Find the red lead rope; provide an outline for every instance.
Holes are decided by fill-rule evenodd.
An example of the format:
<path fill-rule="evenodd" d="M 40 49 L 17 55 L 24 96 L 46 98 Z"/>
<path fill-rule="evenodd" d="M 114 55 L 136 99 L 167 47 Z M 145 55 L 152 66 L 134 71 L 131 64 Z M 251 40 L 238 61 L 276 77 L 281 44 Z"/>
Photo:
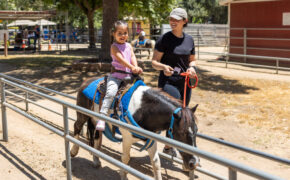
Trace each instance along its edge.
<path fill-rule="evenodd" d="M 198 83 L 198 79 L 197 75 L 194 76 L 195 80 L 195 84 L 192 86 L 191 87 L 190 82 L 189 74 L 188 72 L 184 72 L 179 75 L 186 77 L 185 78 L 184 91 L 183 106 L 184 107 L 186 107 L 186 90 L 187 86 L 192 89 L 193 88 L 195 88 L 196 87 Z"/>

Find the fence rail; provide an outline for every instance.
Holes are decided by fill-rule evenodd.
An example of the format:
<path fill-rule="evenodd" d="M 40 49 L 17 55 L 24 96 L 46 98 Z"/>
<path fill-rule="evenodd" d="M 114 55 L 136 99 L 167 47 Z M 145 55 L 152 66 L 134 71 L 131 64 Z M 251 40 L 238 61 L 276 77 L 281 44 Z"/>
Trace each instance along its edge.
<path fill-rule="evenodd" d="M 129 167 L 119 162 L 114 162 L 111 158 L 92 148 L 86 145 L 81 143 L 72 137 L 68 133 L 68 120 L 67 109 L 69 108 L 85 114 L 92 117 L 96 117 L 113 124 L 149 138 L 153 139 L 181 150 L 188 153 L 199 156 L 222 165 L 229 167 L 229 175 L 230 179 L 236 179 L 236 175 L 237 171 L 261 179 L 281 179 L 278 177 L 243 165 L 224 158 L 193 147 L 165 137 L 156 134 L 121 122 L 86 109 L 66 102 L 58 99 L 24 86 L 5 79 L 4 80 L 3 76 L 8 77 L 7 76 L 0 73 L 1 79 L 1 104 L 2 116 L 3 138 L 6 141 L 8 141 L 8 133 L 6 117 L 6 107 L 11 109 L 38 123 L 59 135 L 64 137 L 65 141 L 67 163 L 70 163 L 69 150 L 69 142 L 77 144 L 99 157 L 104 159 L 117 166 L 131 173 L 135 176 L 144 179 L 150 178 L 145 176 L 139 172 L 136 172 Z M 7 103 L 5 99 L 5 93 L 7 93 L 7 90 L 5 90 L 5 84 L 9 85 L 22 90 L 31 94 L 33 94 L 57 103 L 62 105 L 63 107 L 64 127 L 65 131 L 63 132 L 43 122 L 21 110 L 11 104 Z M 225 179 L 225 178 L 200 168 L 197 169 L 197 170 L 212 177 L 219 179 Z M 67 164 L 67 175 L 68 179 L 71 179 L 71 173 L 70 164 Z M 25 83 L 25 81 L 17 80 L 17 82 Z M 161 156 L 166 158 L 166 155 L 159 153 Z M 290 165 L 289 164 L 289 160 L 286 160 L 286 164 Z M 174 160 L 178 162 L 181 162 L 181 160 Z M 34 87 L 38 87 L 35 84 Z M 11 79 L 15 79 L 10 77 L 8 76 Z"/>
<path fill-rule="evenodd" d="M 225 57 L 225 61 L 218 61 L 225 63 L 225 67 L 227 68 L 229 63 L 230 64 L 234 64 L 251 66 L 256 67 L 263 67 L 275 69 L 277 75 L 279 72 L 279 70 L 290 70 L 290 67 L 283 67 L 279 66 L 280 62 L 282 61 L 286 62 L 290 62 L 290 58 L 275 57 L 267 56 L 246 55 L 241 54 L 223 53 L 205 52 L 198 52 L 198 58 L 199 60 L 203 60 L 199 57 L 200 54 L 208 55 L 212 55 L 221 56 Z M 229 57 L 250 58 L 248 59 L 259 59 L 269 61 L 275 61 L 276 66 L 272 66 L 266 65 L 256 64 L 235 62 L 229 60 Z"/>

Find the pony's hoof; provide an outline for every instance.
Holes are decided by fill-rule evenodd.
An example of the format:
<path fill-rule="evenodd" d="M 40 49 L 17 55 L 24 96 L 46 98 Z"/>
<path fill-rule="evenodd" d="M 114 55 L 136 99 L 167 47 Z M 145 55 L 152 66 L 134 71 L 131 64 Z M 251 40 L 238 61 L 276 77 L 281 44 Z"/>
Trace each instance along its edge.
<path fill-rule="evenodd" d="M 101 166 L 101 162 L 98 157 L 94 156 L 93 159 L 93 166 L 96 168 L 100 168 Z"/>
<path fill-rule="evenodd" d="M 127 173 L 122 171 L 120 173 L 121 180 L 128 180 L 127 175 Z"/>
<path fill-rule="evenodd" d="M 72 148 L 70 152 L 70 156 L 73 157 L 74 157 L 78 154 L 78 150 L 75 149 L 77 148 Z"/>

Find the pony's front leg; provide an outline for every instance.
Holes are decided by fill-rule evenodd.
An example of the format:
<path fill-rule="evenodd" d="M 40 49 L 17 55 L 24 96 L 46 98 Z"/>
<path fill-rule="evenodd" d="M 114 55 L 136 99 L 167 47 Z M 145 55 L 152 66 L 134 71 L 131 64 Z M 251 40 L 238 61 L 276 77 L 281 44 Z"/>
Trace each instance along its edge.
<path fill-rule="evenodd" d="M 159 155 L 157 149 L 157 142 L 155 142 L 152 146 L 152 147 L 147 150 L 150 158 L 153 169 L 153 171 L 155 179 L 160 180 L 162 179 L 161 172 L 161 165 Z"/>
<path fill-rule="evenodd" d="M 121 156 L 122 161 L 124 164 L 128 164 L 128 163 L 130 159 L 130 154 L 131 146 L 133 142 L 133 139 L 131 134 L 128 131 L 125 133 L 122 132 L 123 141 L 122 143 L 123 149 L 122 158 Z M 127 179 L 127 172 L 122 169 L 120 171 L 120 175 L 122 180 Z"/>
<path fill-rule="evenodd" d="M 73 144 L 73 148 L 72 146 L 70 153 L 71 157 L 75 157 L 78 153 L 79 149 L 79 146 L 75 144 Z M 78 134 L 73 137 L 78 140 L 79 140 L 79 134 Z"/>

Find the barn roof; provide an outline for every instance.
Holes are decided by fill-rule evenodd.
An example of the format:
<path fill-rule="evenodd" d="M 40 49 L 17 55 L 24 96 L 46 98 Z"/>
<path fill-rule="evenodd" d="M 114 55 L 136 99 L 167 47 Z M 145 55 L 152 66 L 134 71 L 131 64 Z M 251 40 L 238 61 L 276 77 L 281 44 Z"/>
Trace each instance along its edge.
<path fill-rule="evenodd" d="M 228 5 L 230 3 L 244 3 L 259 2 L 274 1 L 280 1 L 278 0 L 221 0 L 219 1 L 220 5 Z"/>

